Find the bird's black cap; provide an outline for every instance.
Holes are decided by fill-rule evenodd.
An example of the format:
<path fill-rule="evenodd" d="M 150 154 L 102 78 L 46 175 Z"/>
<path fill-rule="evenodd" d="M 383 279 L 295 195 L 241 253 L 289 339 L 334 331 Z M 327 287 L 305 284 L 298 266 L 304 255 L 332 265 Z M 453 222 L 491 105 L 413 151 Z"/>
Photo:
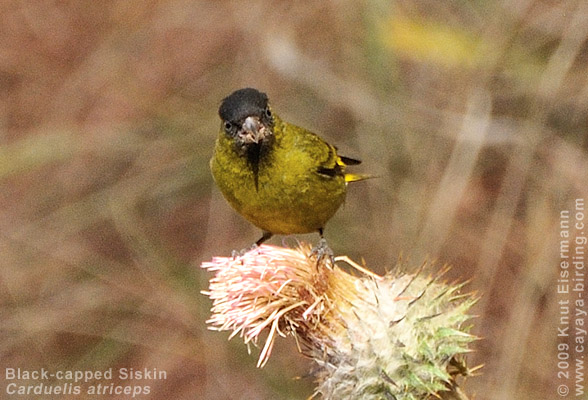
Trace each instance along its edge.
<path fill-rule="evenodd" d="M 256 115 L 261 115 L 268 105 L 268 98 L 266 94 L 253 88 L 244 88 L 234 92 L 223 100 L 219 109 L 219 115 L 223 121 L 238 122 L 249 116 Z"/>

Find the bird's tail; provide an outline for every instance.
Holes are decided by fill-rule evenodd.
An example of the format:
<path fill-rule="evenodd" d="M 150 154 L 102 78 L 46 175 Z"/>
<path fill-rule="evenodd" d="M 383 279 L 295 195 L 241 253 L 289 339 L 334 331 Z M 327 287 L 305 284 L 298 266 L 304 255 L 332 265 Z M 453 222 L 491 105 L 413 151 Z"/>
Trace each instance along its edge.
<path fill-rule="evenodd" d="M 374 176 L 367 174 L 361 174 L 345 173 L 344 175 L 345 181 L 346 183 L 360 181 L 368 179 L 375 177 Z"/>
<path fill-rule="evenodd" d="M 344 177 L 346 183 L 364 180 L 374 177 L 367 174 L 344 173 Z M 343 156 L 339 156 L 337 162 L 337 163 L 344 171 L 346 166 L 351 165 L 357 165 L 362 162 L 359 160 Z"/>

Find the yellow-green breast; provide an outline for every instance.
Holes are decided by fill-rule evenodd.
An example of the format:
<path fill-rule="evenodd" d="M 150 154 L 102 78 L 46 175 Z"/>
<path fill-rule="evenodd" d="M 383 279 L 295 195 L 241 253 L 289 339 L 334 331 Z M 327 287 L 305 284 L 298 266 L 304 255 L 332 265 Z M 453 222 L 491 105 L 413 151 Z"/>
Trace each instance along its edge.
<path fill-rule="evenodd" d="M 259 160 L 256 186 L 254 169 L 248 159 L 238 152 L 232 140 L 222 129 L 216 143 L 215 152 L 210 164 L 213 176 L 219 188 L 231 206 L 253 224 L 265 231 L 276 234 L 310 233 L 319 230 L 335 213 L 345 199 L 346 189 L 345 178 L 342 173 L 329 176 L 318 172 L 320 168 L 336 168 L 338 160 L 335 148 L 316 135 L 302 128 L 283 122 L 274 114 L 274 140 L 268 152 Z"/>

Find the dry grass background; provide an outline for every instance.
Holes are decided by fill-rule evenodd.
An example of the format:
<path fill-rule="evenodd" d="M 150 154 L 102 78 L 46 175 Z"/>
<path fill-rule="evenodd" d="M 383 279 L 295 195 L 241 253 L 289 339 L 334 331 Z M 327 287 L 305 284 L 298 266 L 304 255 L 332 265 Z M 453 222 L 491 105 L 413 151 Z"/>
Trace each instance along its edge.
<path fill-rule="evenodd" d="M 362 170 L 380 177 L 351 187 L 347 202 L 327 227 L 327 237 L 335 252 L 364 260 L 377 273 L 393 266 L 400 254 L 417 264 L 427 257 L 453 265 L 449 278 L 472 281 L 469 287 L 482 293 L 474 332 L 483 337 L 469 363 L 484 363 L 483 375 L 466 381 L 466 391 L 476 399 L 555 399 L 555 339 L 559 212 L 579 197 L 588 198 L 588 3 L 584 0 L 448 1 L 204 1 L 61 1 L 31 2 L 7 0 L 0 7 L 0 367 L 86 370 L 112 367 L 157 368 L 169 372 L 167 381 L 150 382 L 153 399 L 303 399 L 313 393 L 309 367 L 291 340 L 281 340 L 263 371 L 238 340 L 227 342 L 227 334 L 206 331 L 209 303 L 198 291 L 207 287 L 208 276 L 197 268 L 201 261 L 248 246 L 259 234 L 228 207 L 212 183 L 208 165 L 219 124 L 216 112 L 220 100 L 237 87 L 254 86 L 267 92 L 283 118 L 321 133 L 348 155 L 364 159 Z"/>

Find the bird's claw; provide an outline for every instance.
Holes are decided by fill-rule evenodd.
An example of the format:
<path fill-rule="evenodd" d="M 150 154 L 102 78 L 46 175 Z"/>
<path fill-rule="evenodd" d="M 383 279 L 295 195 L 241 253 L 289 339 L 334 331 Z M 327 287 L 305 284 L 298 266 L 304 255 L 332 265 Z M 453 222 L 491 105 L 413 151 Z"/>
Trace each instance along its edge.
<path fill-rule="evenodd" d="M 252 246 L 244 248 L 238 251 L 236 250 L 232 250 L 231 257 L 234 259 L 238 258 L 243 256 L 250 251 L 253 250 L 257 249 L 259 247 L 255 242 Z"/>
<path fill-rule="evenodd" d="M 334 257 L 334 253 L 330 247 L 329 246 L 325 238 L 321 238 L 318 243 L 316 247 L 314 247 L 311 251 L 311 256 L 316 256 L 317 262 L 319 264 L 324 257 L 328 257 L 331 259 L 335 258 Z"/>

